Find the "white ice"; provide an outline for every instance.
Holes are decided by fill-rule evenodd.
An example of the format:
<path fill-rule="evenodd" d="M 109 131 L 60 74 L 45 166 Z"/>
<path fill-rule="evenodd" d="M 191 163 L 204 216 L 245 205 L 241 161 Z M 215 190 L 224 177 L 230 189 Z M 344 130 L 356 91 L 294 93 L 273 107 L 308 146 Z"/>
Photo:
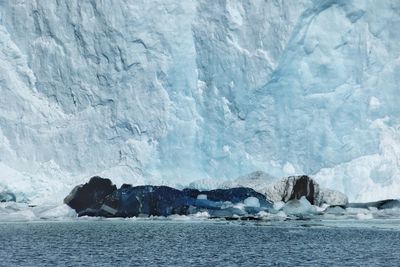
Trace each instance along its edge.
<path fill-rule="evenodd" d="M 109 176 L 117 183 L 186 185 L 200 178 L 221 182 L 258 170 L 280 177 L 296 174 L 312 174 L 324 188 L 334 188 L 348 195 L 350 201 L 362 201 L 398 197 L 400 193 L 400 96 L 398 92 L 400 81 L 400 37 L 399 2 L 365 0 L 343 1 L 328 0 L 272 1 L 141 0 L 133 1 L 22 1 L 0 1 L 0 187 L 15 192 L 19 199 L 27 199 L 34 204 L 62 203 L 62 198 L 76 185 L 95 175 Z"/>

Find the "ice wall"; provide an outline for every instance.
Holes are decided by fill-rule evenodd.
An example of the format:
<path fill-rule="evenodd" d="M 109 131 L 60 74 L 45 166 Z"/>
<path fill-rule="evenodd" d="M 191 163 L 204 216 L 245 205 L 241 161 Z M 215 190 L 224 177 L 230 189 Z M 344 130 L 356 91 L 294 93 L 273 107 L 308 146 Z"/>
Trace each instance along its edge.
<path fill-rule="evenodd" d="M 19 192 L 35 201 L 45 198 L 61 199 L 72 186 L 96 174 L 109 176 L 118 182 L 181 184 L 204 178 L 230 179 L 259 169 L 276 176 L 299 173 L 314 174 L 322 185 L 342 190 L 350 196 L 350 200 L 368 200 L 400 196 L 400 121 L 399 93 L 400 77 L 400 3 L 396 1 L 334 1 L 188 0 L 124 1 L 66 0 L 0 1 L 0 186 Z"/>

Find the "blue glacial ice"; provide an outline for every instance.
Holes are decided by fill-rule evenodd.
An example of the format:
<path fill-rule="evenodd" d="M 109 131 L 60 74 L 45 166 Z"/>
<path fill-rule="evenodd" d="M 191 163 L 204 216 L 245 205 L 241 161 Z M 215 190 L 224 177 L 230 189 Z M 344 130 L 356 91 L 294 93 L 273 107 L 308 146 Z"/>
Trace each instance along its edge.
<path fill-rule="evenodd" d="M 13 191 L 19 200 L 28 199 L 32 204 L 51 199 L 59 202 L 76 185 L 95 175 L 109 176 L 119 185 L 125 182 L 133 184 L 185 185 L 200 179 L 218 184 L 260 169 L 275 178 L 299 173 L 313 175 L 321 186 L 341 190 L 354 202 L 400 197 L 400 96 L 399 92 L 400 78 L 400 3 L 396 1 L 353 0 L 247 1 L 166 0 L 108 1 L 0 1 L 0 191 Z"/>

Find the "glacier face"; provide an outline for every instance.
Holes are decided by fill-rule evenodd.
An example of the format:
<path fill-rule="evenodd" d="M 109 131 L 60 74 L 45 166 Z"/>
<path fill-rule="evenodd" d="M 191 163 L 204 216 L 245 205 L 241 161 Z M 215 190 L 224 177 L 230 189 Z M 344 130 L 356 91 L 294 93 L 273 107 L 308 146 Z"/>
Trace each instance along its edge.
<path fill-rule="evenodd" d="M 96 174 L 108 176 L 118 183 L 129 182 L 133 184 L 154 183 L 185 185 L 197 179 L 229 179 L 257 170 L 262 170 L 274 176 L 297 174 L 313 174 L 322 186 L 340 190 L 349 195 L 350 200 L 374 200 L 379 198 L 400 197 L 400 109 L 399 105 L 400 65 L 400 3 L 396 1 L 326 0 L 322 1 L 204 0 L 161 0 L 71 1 L 19 0 L 0 2 L 0 186 L 39 202 L 44 199 L 60 199 L 75 185 Z"/>

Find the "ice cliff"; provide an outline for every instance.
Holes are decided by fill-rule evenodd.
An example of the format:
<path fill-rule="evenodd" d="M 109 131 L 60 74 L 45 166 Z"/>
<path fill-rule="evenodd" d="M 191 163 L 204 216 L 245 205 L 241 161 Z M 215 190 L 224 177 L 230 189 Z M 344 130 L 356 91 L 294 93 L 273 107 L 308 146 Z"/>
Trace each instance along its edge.
<path fill-rule="evenodd" d="M 312 174 L 322 186 L 343 191 L 353 200 L 363 201 L 400 196 L 400 1 L 336 0 L 267 1 L 261 0 L 184 0 L 123 0 L 107 1 L 85 0 L 17 0 L 0 2 L 0 187 L 18 193 L 34 202 L 47 198 L 61 199 L 75 185 L 94 175 L 108 176 L 117 182 L 185 185 L 197 179 L 229 179 L 257 170 L 262 170 L 274 176 Z"/>

